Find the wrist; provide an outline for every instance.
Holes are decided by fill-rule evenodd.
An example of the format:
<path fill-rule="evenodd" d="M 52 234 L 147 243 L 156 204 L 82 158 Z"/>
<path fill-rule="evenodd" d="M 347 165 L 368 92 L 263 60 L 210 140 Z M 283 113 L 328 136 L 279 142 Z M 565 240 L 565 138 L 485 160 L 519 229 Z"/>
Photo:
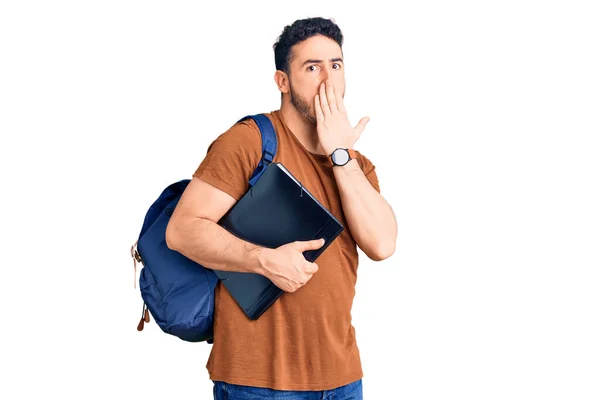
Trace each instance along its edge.
<path fill-rule="evenodd" d="M 251 267 L 251 272 L 265 276 L 267 276 L 268 272 L 267 265 L 268 265 L 267 261 L 269 253 L 273 250 L 265 247 L 256 246 L 250 253 Z"/>
<path fill-rule="evenodd" d="M 334 151 L 338 149 L 341 149 L 354 150 L 354 146 L 352 145 L 346 145 L 340 144 L 332 147 L 329 147 L 324 149 L 325 155 L 330 156 L 331 156 Z"/>

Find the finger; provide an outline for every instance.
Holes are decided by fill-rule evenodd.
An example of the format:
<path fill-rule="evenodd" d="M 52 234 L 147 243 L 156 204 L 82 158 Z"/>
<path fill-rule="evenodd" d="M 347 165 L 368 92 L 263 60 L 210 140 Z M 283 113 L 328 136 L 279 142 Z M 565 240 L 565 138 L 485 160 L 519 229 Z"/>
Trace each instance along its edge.
<path fill-rule="evenodd" d="M 343 113 L 345 113 L 346 112 L 342 96 L 342 92 L 339 90 L 335 90 L 336 105 L 338 110 Z"/>
<path fill-rule="evenodd" d="M 333 85 L 329 79 L 326 82 L 326 91 L 328 103 L 330 110 L 333 112 L 337 110 L 336 101 Z"/>
<path fill-rule="evenodd" d="M 287 291 L 285 292 L 291 293 L 295 292 L 300 286 L 301 285 L 290 285 L 289 287 L 285 287 L 287 288 L 283 290 Z"/>
<path fill-rule="evenodd" d="M 298 244 L 298 248 L 302 251 L 311 250 L 315 250 L 321 248 L 324 244 L 325 243 L 324 239 L 320 239 L 316 240 L 302 241 L 297 242 Z"/>
<path fill-rule="evenodd" d="M 315 263 L 310 263 L 310 262 L 306 264 L 305 271 L 307 273 L 312 274 L 316 273 L 319 269 L 318 265 Z"/>
<path fill-rule="evenodd" d="M 355 128 L 354 128 L 358 135 L 362 134 L 365 128 L 367 123 L 370 121 L 370 117 L 363 117 L 359 122 Z"/>
<path fill-rule="evenodd" d="M 322 122 L 324 121 L 324 117 L 322 108 L 321 107 L 319 95 L 316 95 L 315 98 L 315 105 L 314 103 L 316 116 L 318 122 Z"/>
<path fill-rule="evenodd" d="M 323 112 L 324 115 L 328 115 L 332 113 L 329 107 L 324 83 L 321 83 L 319 91 L 319 97 L 321 105 Z"/>

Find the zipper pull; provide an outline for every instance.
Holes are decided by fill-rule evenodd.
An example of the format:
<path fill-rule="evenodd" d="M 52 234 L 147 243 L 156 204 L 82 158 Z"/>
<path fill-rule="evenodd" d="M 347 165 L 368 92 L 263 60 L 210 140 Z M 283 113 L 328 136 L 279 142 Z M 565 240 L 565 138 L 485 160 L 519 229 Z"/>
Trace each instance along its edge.
<path fill-rule="evenodd" d="M 144 327 L 144 319 L 142 318 L 139 323 L 137 327 L 138 332 L 139 331 L 142 331 Z"/>
<path fill-rule="evenodd" d="M 138 331 L 142 331 L 144 327 L 144 323 L 150 321 L 148 310 L 146 305 L 144 301 L 142 313 L 142 316 L 138 324 L 137 329 Z"/>
<path fill-rule="evenodd" d="M 137 268 L 137 263 L 142 261 L 140 256 L 137 250 L 137 240 L 134 245 L 131 247 L 130 252 L 133 259 L 134 267 L 134 288 L 136 288 Z"/>
<path fill-rule="evenodd" d="M 148 305 L 146 305 L 144 313 L 144 320 L 146 323 L 150 322 L 150 317 L 149 312 L 147 306 Z"/>

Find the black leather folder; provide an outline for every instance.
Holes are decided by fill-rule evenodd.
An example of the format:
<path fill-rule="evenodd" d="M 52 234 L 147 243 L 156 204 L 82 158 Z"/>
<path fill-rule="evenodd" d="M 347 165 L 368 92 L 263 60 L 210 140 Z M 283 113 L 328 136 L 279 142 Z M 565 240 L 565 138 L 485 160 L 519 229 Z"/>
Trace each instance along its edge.
<path fill-rule="evenodd" d="M 302 253 L 308 261 L 314 262 L 339 235 L 344 229 L 341 223 L 280 163 L 271 163 L 255 185 L 220 219 L 219 224 L 228 231 L 241 239 L 263 247 L 274 248 L 295 241 L 304 241 L 323 238 L 325 242 L 321 248 Z M 252 273 L 219 271 L 215 270 L 216 275 L 251 321 L 258 319 L 284 292 L 263 275 Z"/>

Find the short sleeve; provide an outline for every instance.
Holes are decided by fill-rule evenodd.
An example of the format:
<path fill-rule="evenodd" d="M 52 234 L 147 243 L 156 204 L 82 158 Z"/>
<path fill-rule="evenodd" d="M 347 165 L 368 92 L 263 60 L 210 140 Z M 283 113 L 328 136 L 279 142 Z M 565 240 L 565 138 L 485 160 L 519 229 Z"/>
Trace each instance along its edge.
<path fill-rule="evenodd" d="M 260 132 L 254 121 L 246 120 L 235 124 L 215 139 L 209 146 L 205 157 L 192 175 L 201 179 L 230 195 L 237 200 L 241 199 L 248 189 L 250 178 L 261 158 L 262 148 Z"/>
<path fill-rule="evenodd" d="M 357 160 L 363 172 L 373 187 L 379 192 L 380 192 L 379 182 L 375 168 L 372 162 L 365 156 L 360 153 L 361 152 L 356 151 L 357 155 Z"/>

